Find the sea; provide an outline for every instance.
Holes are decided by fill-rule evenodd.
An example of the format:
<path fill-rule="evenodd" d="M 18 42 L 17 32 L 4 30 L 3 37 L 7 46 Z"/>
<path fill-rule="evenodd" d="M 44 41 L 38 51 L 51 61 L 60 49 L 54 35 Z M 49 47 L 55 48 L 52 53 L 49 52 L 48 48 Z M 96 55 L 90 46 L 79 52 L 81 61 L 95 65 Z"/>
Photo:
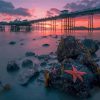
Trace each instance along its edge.
<path fill-rule="evenodd" d="M 10 84 L 11 86 L 11 90 L 7 91 L 3 91 L 1 85 L 0 88 L 0 100 L 78 100 L 80 98 L 76 98 L 68 94 L 63 92 L 56 89 L 47 89 L 44 84 L 43 82 L 39 82 L 35 79 L 31 80 L 29 84 L 26 86 L 21 86 L 18 82 L 18 77 L 19 73 L 21 73 L 22 68 L 17 72 L 12 72 L 14 73 L 7 72 L 7 65 L 9 61 L 13 60 L 17 61 L 21 66 L 22 61 L 27 58 L 25 55 L 26 52 L 31 51 L 36 53 L 37 55 L 48 54 L 51 52 L 56 52 L 57 48 L 57 46 L 61 37 L 62 36 L 66 36 L 70 35 L 74 36 L 79 39 L 91 38 L 92 39 L 96 40 L 100 40 L 100 32 L 99 30 L 91 32 L 85 31 L 86 30 L 75 31 L 70 33 L 64 32 L 58 31 L 60 30 L 54 31 L 47 30 L 43 31 L 39 30 L 33 30 L 35 31 L 27 32 L 8 32 L 10 31 L 4 32 L 0 32 L 0 82 L 1 80 L 3 84 Z M 99 100 L 100 98 L 100 90 L 99 90 L 94 93 L 93 93 L 92 97 L 91 97 L 87 99 L 83 99 L 84 100 Z M 9 42 L 10 42 L 13 41 L 17 43 L 14 45 L 10 45 Z M 44 44 L 50 44 L 50 46 L 48 47 L 43 47 L 42 45 Z M 100 51 L 98 51 L 97 54 L 100 58 Z M 33 63 L 35 61 L 34 58 L 30 58 L 28 59 L 32 59 Z M 57 34 L 58 38 L 54 38 Z M 46 36 L 45 38 L 43 37 Z M 81 99 L 82 100 L 82 97 Z"/>

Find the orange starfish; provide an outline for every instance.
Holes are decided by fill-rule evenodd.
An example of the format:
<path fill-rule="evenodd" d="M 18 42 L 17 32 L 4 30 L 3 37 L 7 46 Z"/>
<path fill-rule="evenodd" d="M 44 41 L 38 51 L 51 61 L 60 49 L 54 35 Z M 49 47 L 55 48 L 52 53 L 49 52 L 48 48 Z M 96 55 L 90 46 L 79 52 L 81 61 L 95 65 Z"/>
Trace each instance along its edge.
<path fill-rule="evenodd" d="M 73 65 L 72 70 L 67 70 L 63 71 L 65 72 L 72 75 L 73 77 L 73 82 L 75 83 L 77 79 L 77 78 L 81 80 L 83 83 L 83 78 L 81 77 L 87 73 L 85 72 L 78 71 Z"/>

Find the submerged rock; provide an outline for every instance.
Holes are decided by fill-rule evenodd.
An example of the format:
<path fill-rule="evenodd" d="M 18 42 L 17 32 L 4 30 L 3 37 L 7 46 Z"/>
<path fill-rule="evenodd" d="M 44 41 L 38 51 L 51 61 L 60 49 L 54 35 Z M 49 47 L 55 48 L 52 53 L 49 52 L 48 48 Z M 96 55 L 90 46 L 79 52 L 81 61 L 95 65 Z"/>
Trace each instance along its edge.
<path fill-rule="evenodd" d="M 42 36 L 42 38 L 47 38 L 47 36 Z"/>
<path fill-rule="evenodd" d="M 16 71 L 20 69 L 19 65 L 14 61 L 10 61 L 9 63 L 8 61 L 7 67 L 7 71 Z"/>
<path fill-rule="evenodd" d="M 46 47 L 51 46 L 48 44 L 44 44 L 41 46 Z"/>
<path fill-rule="evenodd" d="M 19 75 L 18 79 L 18 83 L 21 85 L 27 85 L 32 77 L 36 78 L 34 77 L 38 75 L 38 71 L 35 67 L 35 69 L 28 69 L 24 71 Z"/>
<path fill-rule="evenodd" d="M 24 45 L 24 43 L 20 43 L 20 45 Z"/>
<path fill-rule="evenodd" d="M 36 40 L 34 37 L 33 40 Z"/>
<path fill-rule="evenodd" d="M 28 59 L 25 59 L 22 63 L 22 67 L 26 67 L 30 68 L 34 67 L 33 61 Z"/>
<path fill-rule="evenodd" d="M 3 87 L 3 89 L 7 91 L 10 90 L 11 90 L 11 85 L 9 84 L 5 84 Z"/>
<path fill-rule="evenodd" d="M 55 38 L 58 38 L 58 35 L 54 35 L 51 37 Z"/>
<path fill-rule="evenodd" d="M 14 41 L 9 42 L 10 45 L 15 45 L 17 43 Z"/>
<path fill-rule="evenodd" d="M 25 55 L 27 57 L 31 56 L 35 56 L 35 53 L 33 52 L 26 52 Z"/>

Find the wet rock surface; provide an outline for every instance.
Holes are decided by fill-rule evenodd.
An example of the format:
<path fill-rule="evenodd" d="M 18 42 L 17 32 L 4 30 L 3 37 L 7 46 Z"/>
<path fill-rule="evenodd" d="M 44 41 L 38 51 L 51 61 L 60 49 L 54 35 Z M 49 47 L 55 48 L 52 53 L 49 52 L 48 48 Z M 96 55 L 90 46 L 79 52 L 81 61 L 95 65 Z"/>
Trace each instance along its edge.
<path fill-rule="evenodd" d="M 45 71 L 45 82 L 46 86 L 47 86 L 59 89 L 75 96 L 82 97 L 82 98 L 86 98 L 91 96 L 91 90 L 92 90 L 96 87 L 100 87 L 100 66 L 95 62 L 97 61 L 93 59 L 96 58 L 93 56 L 99 48 L 98 49 L 98 45 L 93 41 L 95 40 L 85 39 L 83 41 L 79 41 L 79 40 L 72 36 L 69 36 L 65 38 L 62 38 L 57 49 L 57 58 L 60 63 L 60 67 L 58 67 L 55 65 L 52 66 L 54 67 L 50 69 Z"/>
<path fill-rule="evenodd" d="M 90 53 L 94 53 L 99 49 L 98 42 L 97 44 L 94 40 L 90 39 L 84 39 L 82 42 L 83 45 L 88 49 Z"/>
<path fill-rule="evenodd" d="M 33 61 L 29 59 L 25 59 L 22 63 L 22 67 L 26 68 L 24 67 L 29 68 L 35 67 L 34 66 Z"/>
<path fill-rule="evenodd" d="M 10 61 L 9 63 L 8 61 L 7 68 L 8 73 L 9 72 L 16 71 L 20 69 L 19 65 L 14 61 Z"/>

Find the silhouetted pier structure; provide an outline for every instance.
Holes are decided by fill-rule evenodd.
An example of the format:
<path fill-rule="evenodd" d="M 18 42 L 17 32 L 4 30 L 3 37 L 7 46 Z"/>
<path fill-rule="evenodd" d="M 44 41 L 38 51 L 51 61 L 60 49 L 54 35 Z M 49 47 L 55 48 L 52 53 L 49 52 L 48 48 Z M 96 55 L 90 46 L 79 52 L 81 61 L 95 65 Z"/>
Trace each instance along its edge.
<path fill-rule="evenodd" d="M 22 21 L 15 20 L 15 21 L 9 23 L 10 29 L 10 31 L 15 32 L 22 32 L 20 31 L 24 32 L 23 31 L 27 32 L 31 31 L 31 23 L 30 22 L 26 20 Z"/>
<path fill-rule="evenodd" d="M 94 19 L 93 18 L 95 14 L 100 14 L 100 8 L 95 8 L 91 9 L 88 9 L 83 11 L 69 12 L 66 10 L 62 11 L 60 15 L 51 17 L 38 19 L 36 20 L 32 20 L 29 22 L 33 24 L 33 27 L 35 24 L 37 28 L 38 27 L 41 25 L 41 22 L 43 26 L 46 27 L 48 21 L 52 22 L 51 23 L 50 25 L 51 30 L 55 31 L 56 29 L 57 24 L 56 24 L 58 20 L 60 20 L 61 28 L 61 30 L 65 30 L 69 32 L 74 31 L 76 26 L 75 24 L 76 20 L 77 17 L 86 16 L 88 16 L 88 20 L 87 18 L 88 24 L 88 28 L 87 28 L 89 32 L 93 31 L 94 27 L 93 26 L 94 23 L 93 22 Z"/>
<path fill-rule="evenodd" d="M 0 31 L 3 32 L 5 31 L 5 28 L 8 23 L 4 22 L 0 22 Z"/>
<path fill-rule="evenodd" d="M 76 19 L 77 17 L 88 16 L 87 18 L 89 19 L 87 19 L 88 23 L 88 28 L 87 28 L 89 32 L 92 32 L 94 28 L 93 25 L 94 23 L 93 22 L 94 18 L 93 18 L 95 14 L 100 14 L 100 8 L 94 8 L 92 9 L 87 9 L 82 11 L 68 12 L 68 10 L 65 10 L 61 11 L 61 14 L 57 16 L 50 17 L 44 18 L 33 20 L 28 21 L 26 20 L 21 21 L 17 20 L 9 22 L 10 23 L 4 23 L 6 24 L 2 23 L 0 25 L 0 30 L 3 31 L 5 30 L 5 26 L 7 25 L 10 26 L 10 30 L 13 31 L 17 32 L 22 31 L 31 31 L 32 29 L 35 30 L 45 30 L 48 28 L 47 26 L 49 21 L 49 29 L 52 31 L 56 31 L 57 30 L 57 26 L 58 20 L 60 25 L 61 23 L 61 31 L 63 31 L 64 29 L 64 31 L 69 33 L 74 31 L 75 29 L 76 31 L 76 23 L 75 25 Z"/>

